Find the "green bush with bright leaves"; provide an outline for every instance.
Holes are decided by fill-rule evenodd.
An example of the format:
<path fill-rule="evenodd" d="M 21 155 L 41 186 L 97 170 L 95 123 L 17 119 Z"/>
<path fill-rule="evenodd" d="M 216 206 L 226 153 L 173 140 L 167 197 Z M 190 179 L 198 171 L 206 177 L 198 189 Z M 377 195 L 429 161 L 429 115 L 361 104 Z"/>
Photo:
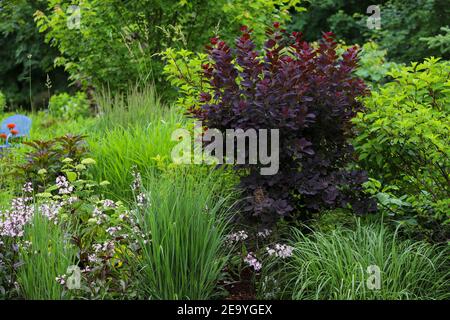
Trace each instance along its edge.
<path fill-rule="evenodd" d="M 58 49 L 61 55 L 55 60 L 56 65 L 64 67 L 73 82 L 86 86 L 90 85 L 99 86 L 108 84 L 112 90 L 124 89 L 138 81 L 151 79 L 157 83 L 161 83 L 162 62 L 157 56 L 166 47 L 182 47 L 198 50 L 217 32 L 230 38 L 238 32 L 239 24 L 249 24 L 261 38 L 264 33 L 265 26 L 275 20 L 284 22 L 290 19 L 289 10 L 301 10 L 300 0 L 258 0 L 251 3 L 241 0 L 232 2 L 223 0 L 213 2 L 205 0 L 186 1 L 174 0 L 166 1 L 144 0 L 123 2 L 119 0 L 86 0 L 82 1 L 52 0 L 47 2 L 47 8 L 36 12 L 35 19 L 40 32 L 44 33 L 47 42 Z"/>
<path fill-rule="evenodd" d="M 199 104 L 198 98 L 201 92 L 208 91 L 209 85 L 204 79 L 202 65 L 206 64 L 209 60 L 206 53 L 195 52 L 184 49 L 176 50 L 172 48 L 168 48 L 162 53 L 162 57 L 165 62 L 163 73 L 169 83 L 177 90 L 178 95 L 176 102 L 177 107 L 184 111 L 189 109 L 191 107 Z"/>
<path fill-rule="evenodd" d="M 84 92 L 77 92 L 76 94 L 72 95 L 65 93 L 56 94 L 51 97 L 49 102 L 48 109 L 50 114 L 58 118 L 67 119 L 72 119 L 80 117 L 82 118 L 88 116 L 90 111 L 89 100 Z"/>
<path fill-rule="evenodd" d="M 379 85 L 383 84 L 386 80 L 387 75 L 391 68 L 395 68 L 397 64 L 387 59 L 387 50 L 382 50 L 376 42 L 371 41 L 364 44 L 361 48 L 359 67 L 356 71 L 355 74 L 362 78 L 369 84 L 372 89 L 376 89 Z"/>
<path fill-rule="evenodd" d="M 354 145 L 359 155 L 359 163 L 369 171 L 370 176 L 380 181 L 380 186 L 394 186 L 397 190 L 392 192 L 399 197 L 405 195 L 402 199 L 411 204 L 415 222 L 426 225 L 435 221 L 448 224 L 450 200 L 450 142 L 449 138 L 450 126 L 450 62 L 430 58 L 421 63 L 416 63 L 391 71 L 392 81 L 380 87 L 380 91 L 374 91 L 364 101 L 367 110 L 359 115 L 354 121 L 359 134 L 354 141 Z M 389 212 L 398 219 L 402 214 Z"/>

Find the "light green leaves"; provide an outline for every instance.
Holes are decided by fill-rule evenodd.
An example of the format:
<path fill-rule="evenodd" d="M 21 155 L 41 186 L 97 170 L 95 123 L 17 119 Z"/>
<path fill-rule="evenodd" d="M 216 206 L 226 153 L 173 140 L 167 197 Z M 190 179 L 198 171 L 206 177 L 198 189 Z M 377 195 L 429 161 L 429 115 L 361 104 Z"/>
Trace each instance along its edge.
<path fill-rule="evenodd" d="M 450 93 L 444 85 L 448 80 L 450 72 L 450 63 L 432 57 L 421 63 L 414 62 L 409 66 L 391 70 L 390 74 L 395 80 L 382 86 L 378 92 L 374 92 L 363 101 L 367 109 L 365 113 L 359 113 L 354 120 L 359 136 L 355 138 L 354 145 L 359 155 L 360 163 L 370 172 L 371 176 L 382 181 L 386 185 L 399 185 L 400 191 L 396 192 L 398 196 L 407 195 L 408 201 L 415 205 L 416 210 L 426 212 L 434 212 L 426 208 L 433 207 L 436 214 L 446 207 L 436 205 L 439 201 L 450 198 L 449 170 L 450 166 Z"/>

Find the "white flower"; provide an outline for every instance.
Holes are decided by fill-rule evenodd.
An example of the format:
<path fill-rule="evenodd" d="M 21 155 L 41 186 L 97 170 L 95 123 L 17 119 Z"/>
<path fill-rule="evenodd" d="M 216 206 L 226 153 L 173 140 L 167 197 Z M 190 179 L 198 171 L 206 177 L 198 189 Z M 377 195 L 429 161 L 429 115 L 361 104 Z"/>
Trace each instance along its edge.
<path fill-rule="evenodd" d="M 247 256 L 244 258 L 244 262 L 246 262 L 249 266 L 253 267 L 255 271 L 260 271 L 262 267 L 262 266 L 261 262 L 258 261 L 252 252 L 249 252 Z"/>
<path fill-rule="evenodd" d="M 288 245 L 279 244 L 275 244 L 273 248 L 267 247 L 266 250 L 269 255 L 279 257 L 284 259 L 288 257 L 292 256 L 293 252 L 293 247 L 292 247 Z"/>
<path fill-rule="evenodd" d="M 243 230 L 233 233 L 226 236 L 226 241 L 229 243 L 237 242 L 242 241 L 248 238 L 248 234 Z"/>

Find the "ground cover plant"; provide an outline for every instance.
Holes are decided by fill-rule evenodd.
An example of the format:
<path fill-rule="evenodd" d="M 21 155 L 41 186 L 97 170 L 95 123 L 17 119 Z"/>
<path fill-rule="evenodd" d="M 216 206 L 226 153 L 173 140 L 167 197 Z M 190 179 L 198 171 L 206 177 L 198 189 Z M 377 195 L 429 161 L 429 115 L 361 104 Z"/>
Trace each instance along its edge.
<path fill-rule="evenodd" d="M 229 0 L 127 0 L 0 0 L 0 241 L 0 300 L 232 300 L 245 299 L 332 300 L 450 300 L 449 228 L 450 224 L 450 80 L 448 8 L 444 0 L 403 1 L 389 0 L 375 6 L 369 1 Z M 26 115 L 32 122 L 29 136 L 18 136 L 19 123 L 4 120 L 14 115 Z M 276 170 L 268 172 L 267 157 Z M 242 141 L 236 132 L 245 134 Z"/>
<path fill-rule="evenodd" d="M 393 300 L 400 299 L 448 299 L 448 253 L 447 248 L 440 249 L 423 242 L 415 242 L 398 239 L 398 233 L 390 231 L 380 223 L 370 223 L 363 225 L 357 221 L 354 230 L 347 228 L 340 228 L 328 233 L 315 232 L 310 235 L 303 234 L 297 230 L 293 231 L 291 245 L 293 249 L 292 257 L 279 272 L 277 286 L 269 289 L 276 290 L 284 298 L 315 300 L 325 299 L 348 300 L 383 299 Z M 370 290 L 366 284 L 372 274 L 367 269 L 371 266 L 380 266 L 381 280 L 379 290 Z M 268 259 L 267 264 L 275 267 L 278 262 Z M 269 271 L 265 277 L 274 277 Z"/>

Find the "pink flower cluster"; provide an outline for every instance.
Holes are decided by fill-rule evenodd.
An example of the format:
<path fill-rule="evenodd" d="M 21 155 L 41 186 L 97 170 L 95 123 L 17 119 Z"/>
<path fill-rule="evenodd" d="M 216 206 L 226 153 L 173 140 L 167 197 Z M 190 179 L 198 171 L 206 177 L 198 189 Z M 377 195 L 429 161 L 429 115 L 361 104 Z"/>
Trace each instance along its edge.
<path fill-rule="evenodd" d="M 65 176 L 58 176 L 56 179 L 56 184 L 59 190 L 59 194 L 71 194 L 73 191 L 73 187 L 66 178 Z"/>
<path fill-rule="evenodd" d="M 279 257 L 284 259 L 288 257 L 292 256 L 293 252 L 293 247 L 292 247 L 288 245 L 279 244 L 275 244 L 271 249 L 271 247 L 267 247 L 266 249 L 269 255 Z"/>
<path fill-rule="evenodd" d="M 112 226 L 114 227 L 110 227 L 106 229 L 106 232 L 112 236 L 117 235 L 115 234 L 122 230 L 121 226 Z"/>
<path fill-rule="evenodd" d="M 270 236 L 270 235 L 272 231 L 268 229 L 263 229 L 263 230 L 258 232 L 257 235 L 259 237 L 264 239 Z"/>
<path fill-rule="evenodd" d="M 34 207 L 32 203 L 32 198 L 25 197 L 23 198 L 17 198 L 12 200 L 10 210 L 2 212 L 0 210 L 0 236 L 11 237 L 23 237 L 24 227 L 31 219 L 34 213 Z"/>
<path fill-rule="evenodd" d="M 137 206 L 140 207 L 144 207 L 148 202 L 147 196 L 142 191 L 142 181 L 141 174 L 137 171 L 136 166 L 132 168 L 133 181 L 131 185 L 131 190 L 135 193 L 136 197 Z"/>
<path fill-rule="evenodd" d="M 28 183 L 25 183 L 22 189 L 23 192 L 26 193 L 32 193 L 33 191 L 33 187 L 31 182 L 26 182 Z"/>
<path fill-rule="evenodd" d="M 230 234 L 226 236 L 226 242 L 231 244 L 237 242 L 242 241 L 248 238 L 248 234 L 243 230 L 241 230 Z"/>
<path fill-rule="evenodd" d="M 58 202 L 51 202 L 45 203 L 41 205 L 40 205 L 39 209 L 42 215 L 44 215 L 49 220 L 54 222 L 54 224 L 58 224 L 58 215 L 62 207 L 62 204 Z"/>
<path fill-rule="evenodd" d="M 92 245 L 93 252 L 89 254 L 88 255 L 88 259 L 89 263 L 94 265 L 96 264 L 100 264 L 103 260 L 104 258 L 108 258 L 113 256 L 115 251 L 115 243 L 111 240 L 107 241 L 106 240 L 103 244 L 99 243 L 97 243 Z"/>
<path fill-rule="evenodd" d="M 142 207 L 146 205 L 148 201 L 147 198 L 147 196 L 143 193 L 139 193 L 136 198 L 137 200 L 137 205 L 140 207 Z"/>
<path fill-rule="evenodd" d="M 142 183 L 141 175 L 137 170 L 136 172 L 136 167 L 133 167 L 132 169 L 133 181 L 131 185 L 131 189 L 135 192 L 136 192 L 140 191 Z"/>
<path fill-rule="evenodd" d="M 99 225 L 106 221 L 107 217 L 107 216 L 102 210 L 97 207 L 95 207 L 93 211 L 93 218 L 97 219 L 96 220 L 96 223 Z"/>
<path fill-rule="evenodd" d="M 56 282 L 60 284 L 61 285 L 65 285 L 67 276 L 64 274 L 55 278 Z"/>
<path fill-rule="evenodd" d="M 116 203 L 113 201 L 108 199 L 104 199 L 106 200 L 103 200 L 103 207 L 106 209 L 113 209 L 117 207 Z"/>
<path fill-rule="evenodd" d="M 257 270 L 257 272 L 261 270 L 262 266 L 261 261 L 260 263 L 252 252 L 249 252 L 247 256 L 244 258 L 244 262 L 246 262 L 249 266 L 253 267 L 256 272 Z"/>

